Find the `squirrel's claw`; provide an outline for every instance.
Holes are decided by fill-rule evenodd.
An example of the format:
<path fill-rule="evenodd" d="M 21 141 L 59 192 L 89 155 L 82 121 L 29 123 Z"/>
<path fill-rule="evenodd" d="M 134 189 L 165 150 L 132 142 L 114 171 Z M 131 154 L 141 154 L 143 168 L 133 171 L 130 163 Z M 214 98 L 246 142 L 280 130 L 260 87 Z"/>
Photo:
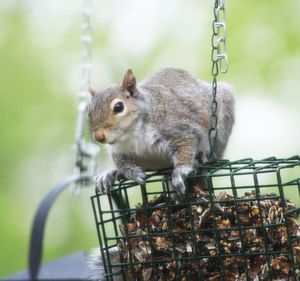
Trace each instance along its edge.
<path fill-rule="evenodd" d="M 126 178 L 134 181 L 141 185 L 145 184 L 146 176 L 142 169 L 140 167 L 136 166 L 135 167 L 128 170 L 124 173 Z"/>
<path fill-rule="evenodd" d="M 135 180 L 138 184 L 143 185 L 145 184 L 145 178 L 139 177 L 138 176 Z"/>
<path fill-rule="evenodd" d="M 116 180 L 118 180 L 125 178 L 132 180 L 136 182 L 141 185 L 145 184 L 146 175 L 145 174 L 142 170 L 141 168 L 136 166 L 136 167 L 126 171 L 125 173 L 121 173 L 120 171 L 116 170 L 112 170 L 95 177 L 94 179 L 96 186 L 97 190 L 101 193 L 106 193 L 110 191 L 112 187 Z"/>
<path fill-rule="evenodd" d="M 180 195 L 185 194 L 186 190 L 186 177 L 192 170 L 193 169 L 189 166 L 183 165 L 179 165 L 175 167 L 172 174 L 172 184 L 176 192 Z"/>
<path fill-rule="evenodd" d="M 116 179 L 116 176 L 118 172 L 117 170 L 113 170 L 106 172 L 94 178 L 96 185 L 97 190 L 101 193 L 106 193 L 110 191 Z"/>
<path fill-rule="evenodd" d="M 185 179 L 180 175 L 175 175 L 177 176 L 172 176 L 172 184 L 176 192 L 180 195 L 184 194 L 186 192 Z"/>

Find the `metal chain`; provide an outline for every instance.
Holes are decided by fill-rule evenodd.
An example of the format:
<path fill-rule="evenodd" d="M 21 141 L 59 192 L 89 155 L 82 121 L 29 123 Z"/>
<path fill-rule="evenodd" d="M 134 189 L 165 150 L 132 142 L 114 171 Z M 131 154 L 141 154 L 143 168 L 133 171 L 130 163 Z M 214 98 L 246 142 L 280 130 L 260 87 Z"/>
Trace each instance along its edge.
<path fill-rule="evenodd" d="M 81 30 L 82 28 L 82 32 L 80 40 L 82 44 L 82 57 L 81 72 L 82 76 L 80 93 L 79 94 L 80 99 L 86 100 L 89 96 L 89 87 L 91 80 L 91 44 L 92 40 L 91 33 L 91 1 L 89 0 L 84 0 L 83 3 L 83 20 Z"/>
<path fill-rule="evenodd" d="M 226 21 L 225 4 L 225 0 L 215 0 L 214 9 L 214 19 L 212 25 L 213 32 L 211 41 L 212 45 L 211 59 L 212 63 L 212 68 L 211 73 L 213 77 L 212 85 L 212 89 L 211 118 L 209 135 L 210 153 L 210 160 L 217 160 L 217 154 L 216 148 L 218 132 L 217 125 L 218 121 L 217 112 L 217 102 L 216 98 L 217 92 L 217 78 L 219 71 L 222 73 L 226 73 L 228 70 L 228 59 L 226 51 Z"/>
<path fill-rule="evenodd" d="M 78 114 L 75 137 L 76 141 L 77 154 L 76 159 L 75 174 L 80 175 L 90 173 L 90 177 L 94 175 L 96 170 L 96 158 L 99 152 L 99 147 L 95 144 L 91 142 L 86 141 L 84 137 L 84 128 L 88 125 L 87 118 L 87 106 L 90 99 L 89 89 L 91 80 L 91 44 L 92 40 L 91 33 L 91 0 L 83 0 L 83 14 L 81 31 L 82 33 L 80 39 L 82 46 L 81 78 L 81 82 L 79 94 L 79 99 Z M 85 158 L 89 158 L 91 160 L 89 163 L 85 163 Z"/>

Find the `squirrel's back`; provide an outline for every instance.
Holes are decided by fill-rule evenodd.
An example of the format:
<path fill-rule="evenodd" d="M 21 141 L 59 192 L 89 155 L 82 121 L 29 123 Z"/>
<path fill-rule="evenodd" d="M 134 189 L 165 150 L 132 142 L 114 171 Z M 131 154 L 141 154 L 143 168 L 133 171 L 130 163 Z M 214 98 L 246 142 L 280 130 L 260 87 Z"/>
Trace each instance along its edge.
<path fill-rule="evenodd" d="M 197 79 L 194 77 L 188 72 L 183 69 L 177 68 L 163 68 L 142 81 L 140 83 L 141 86 L 147 85 L 147 84 L 151 85 L 160 84 L 164 85 L 166 87 L 170 88 L 174 87 L 175 84 L 177 88 L 179 86 L 186 86 L 186 83 L 193 83 L 197 84 Z"/>
<path fill-rule="evenodd" d="M 204 83 L 198 79 L 193 76 L 188 72 L 182 69 L 178 68 L 165 68 L 156 72 L 149 77 L 140 82 L 139 87 L 146 89 L 150 89 L 154 87 L 162 87 L 167 89 L 174 90 L 181 92 L 185 95 L 185 93 L 191 93 L 195 96 L 195 93 L 203 92 L 207 92 L 210 85 L 208 83 Z M 183 88 L 186 92 L 182 92 Z"/>
<path fill-rule="evenodd" d="M 149 120 L 161 134 L 170 139 L 175 140 L 184 133 L 186 138 L 198 138 L 202 143 L 201 145 L 207 154 L 209 149 L 208 140 L 208 134 L 210 127 L 211 112 L 212 92 L 212 84 L 196 78 L 186 71 L 182 69 L 170 68 L 163 68 L 139 83 L 139 89 L 147 104 Z M 234 101 L 231 87 L 225 83 L 219 82 L 217 90 L 218 114 L 218 125 L 220 137 L 219 144 L 220 147 L 218 155 L 221 157 L 228 139 L 234 120 Z"/>

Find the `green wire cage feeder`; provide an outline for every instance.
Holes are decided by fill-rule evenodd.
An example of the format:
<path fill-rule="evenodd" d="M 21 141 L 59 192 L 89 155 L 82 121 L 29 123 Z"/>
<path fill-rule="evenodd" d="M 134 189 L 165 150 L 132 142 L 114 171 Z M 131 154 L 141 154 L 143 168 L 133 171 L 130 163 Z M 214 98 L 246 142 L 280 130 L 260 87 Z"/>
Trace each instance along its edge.
<path fill-rule="evenodd" d="M 224 160 L 200 165 L 187 179 L 188 191 L 185 199 L 180 203 L 174 201 L 174 194 L 169 185 L 171 174 L 169 170 L 147 174 L 146 184 L 141 186 L 131 181 L 121 181 L 116 184 L 110 194 L 97 194 L 91 198 L 96 222 L 101 251 L 106 273 L 107 280 L 141 280 L 145 281 L 186 280 L 300 280 L 300 224 L 297 219 L 300 211 L 299 205 L 300 191 L 300 157 L 296 156 L 285 159 L 268 158 L 260 161 L 249 159 L 232 162 Z M 114 193 L 123 197 L 125 205 L 117 209 L 112 198 Z"/>

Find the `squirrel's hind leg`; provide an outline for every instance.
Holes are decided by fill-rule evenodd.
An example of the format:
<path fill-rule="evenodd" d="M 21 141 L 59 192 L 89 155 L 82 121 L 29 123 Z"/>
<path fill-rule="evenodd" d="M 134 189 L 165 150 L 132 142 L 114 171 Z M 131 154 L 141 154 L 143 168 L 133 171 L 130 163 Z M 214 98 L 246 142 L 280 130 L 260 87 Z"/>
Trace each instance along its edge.
<path fill-rule="evenodd" d="M 193 170 L 193 165 L 196 160 L 197 151 L 198 147 L 198 141 L 194 139 L 183 139 L 185 140 L 178 141 L 175 145 L 175 150 L 173 158 L 174 165 L 174 169 L 172 175 L 172 184 L 177 193 L 181 195 L 185 193 L 187 188 L 186 180 L 186 176 Z"/>

